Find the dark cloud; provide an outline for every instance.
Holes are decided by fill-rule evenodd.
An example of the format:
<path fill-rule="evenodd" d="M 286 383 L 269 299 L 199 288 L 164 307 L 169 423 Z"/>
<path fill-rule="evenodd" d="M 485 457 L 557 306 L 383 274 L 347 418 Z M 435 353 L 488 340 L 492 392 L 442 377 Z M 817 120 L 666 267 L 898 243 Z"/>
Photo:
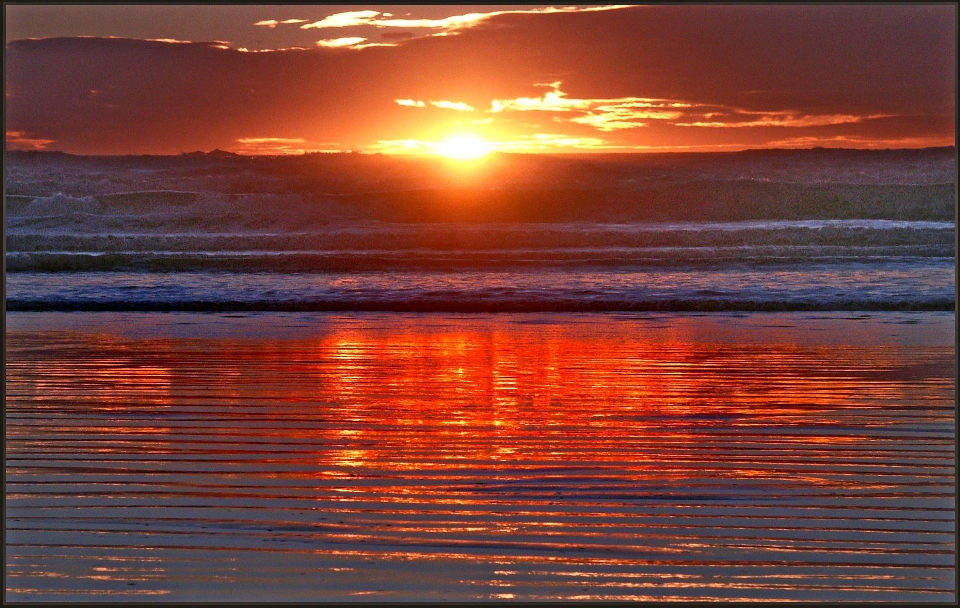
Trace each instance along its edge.
<path fill-rule="evenodd" d="M 877 137 L 953 139 L 955 105 L 955 7 L 946 5 L 754 6 L 677 6 L 642 7 L 597 13 L 500 15 L 452 36 L 416 38 L 390 47 L 243 52 L 208 43 L 187 44 L 114 38 L 70 38 L 11 41 L 6 48 L 7 130 L 54 142 L 51 148 L 80 153 L 171 152 L 218 148 L 235 149 L 237 139 L 275 138 L 336 143 L 343 148 L 363 148 L 378 141 L 434 136 L 463 122 L 465 113 L 402 107 L 394 99 L 446 100 L 488 110 L 492 100 L 543 96 L 543 83 L 558 81 L 570 99 L 656 98 L 751 112 L 793 112 L 800 117 L 843 115 L 885 117 L 831 125 L 829 119 L 803 118 L 780 126 L 718 129 L 679 127 L 663 121 L 615 132 L 616 140 L 626 145 L 759 145 L 796 138 L 870 137 L 872 127 Z M 581 137 L 611 137 L 590 125 L 558 120 L 544 112 L 524 112 L 522 116 L 498 116 L 501 127 Z"/>

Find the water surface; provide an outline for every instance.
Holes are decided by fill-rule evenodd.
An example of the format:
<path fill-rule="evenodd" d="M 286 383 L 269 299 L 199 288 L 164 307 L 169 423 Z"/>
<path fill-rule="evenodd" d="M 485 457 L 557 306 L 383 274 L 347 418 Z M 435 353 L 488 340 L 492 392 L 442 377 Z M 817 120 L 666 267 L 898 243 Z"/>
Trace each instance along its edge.
<path fill-rule="evenodd" d="M 6 600 L 336 600 L 607 599 L 955 601 L 955 354 L 953 312 L 636 314 L 164 313 L 43 313 L 8 313 L 6 357 Z"/>

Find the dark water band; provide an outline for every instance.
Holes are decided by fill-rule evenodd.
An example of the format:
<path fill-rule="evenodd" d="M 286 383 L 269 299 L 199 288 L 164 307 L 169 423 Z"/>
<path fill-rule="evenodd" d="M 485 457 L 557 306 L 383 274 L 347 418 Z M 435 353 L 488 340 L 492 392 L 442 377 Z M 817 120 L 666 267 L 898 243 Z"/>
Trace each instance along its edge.
<path fill-rule="evenodd" d="M 337 312 L 346 311 L 490 313 L 507 312 L 697 312 L 856 311 L 951 311 L 955 309 L 955 299 L 937 298 L 918 300 L 891 300 L 883 301 L 856 299 L 773 301 L 769 300 L 705 299 L 592 300 L 564 299 L 518 299 L 472 300 L 449 298 L 412 298 L 408 299 L 341 299 L 221 301 L 201 300 L 144 300 L 140 301 L 41 299 L 7 299 L 6 311 L 73 311 L 216 312 Z"/>

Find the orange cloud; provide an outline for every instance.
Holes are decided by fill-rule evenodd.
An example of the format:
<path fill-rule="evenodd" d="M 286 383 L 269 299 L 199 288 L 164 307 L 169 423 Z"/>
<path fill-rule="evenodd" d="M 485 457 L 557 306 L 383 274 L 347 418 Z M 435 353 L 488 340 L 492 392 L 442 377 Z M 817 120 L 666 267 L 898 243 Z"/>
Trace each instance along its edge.
<path fill-rule="evenodd" d="M 634 103 L 629 103 L 599 106 L 593 111 L 583 116 L 572 118 L 571 122 L 588 125 L 603 131 L 643 127 L 649 124 L 641 120 L 652 120 L 671 121 L 683 116 L 683 112 L 648 109 L 638 109 Z"/>
<path fill-rule="evenodd" d="M 320 40 L 316 41 L 317 46 L 326 47 L 339 47 L 352 46 L 368 40 L 363 37 L 343 37 L 341 38 Z"/>
<path fill-rule="evenodd" d="M 39 138 L 31 137 L 26 131 L 5 131 L 6 141 L 6 147 L 11 149 L 28 150 L 45 150 L 51 144 L 56 142 L 52 139 Z"/>
<path fill-rule="evenodd" d="M 454 102 L 442 100 L 438 101 L 434 101 L 430 100 L 429 104 L 435 107 L 467 112 L 472 112 L 477 111 L 471 106 L 462 102 Z M 410 99 L 395 99 L 394 101 L 399 105 L 411 107 L 426 107 L 426 103 L 422 101 Z"/>
<path fill-rule="evenodd" d="M 561 81 L 536 85 L 550 87 L 552 90 L 537 98 L 496 99 L 492 101 L 490 112 L 496 113 L 513 111 L 586 112 L 581 115 L 567 120 L 576 123 L 591 126 L 602 131 L 643 127 L 647 124 L 641 120 L 674 120 L 683 116 L 683 112 L 677 109 L 693 107 L 688 103 L 659 99 L 632 97 L 601 99 L 584 99 L 568 98 L 564 92 L 560 90 Z"/>
<path fill-rule="evenodd" d="M 317 144 L 301 138 L 254 137 L 239 138 L 235 141 L 240 145 L 231 150 L 239 154 L 260 155 L 288 155 L 303 154 L 309 152 L 337 152 L 342 151 L 333 144 Z"/>
<path fill-rule="evenodd" d="M 580 114 L 571 118 L 553 118 L 559 122 L 570 122 L 589 126 L 601 131 L 610 131 L 648 126 L 649 121 L 659 121 L 682 127 L 723 128 L 775 127 L 799 128 L 857 123 L 867 120 L 893 117 L 893 114 L 856 115 L 852 114 L 804 114 L 793 110 L 777 111 L 750 111 L 723 106 L 715 106 L 663 99 L 631 97 L 601 99 L 597 98 L 580 99 L 567 97 L 566 93 L 560 90 L 561 82 L 537 84 L 553 89 L 537 98 L 494 99 L 491 103 L 490 113 L 517 111 L 539 111 L 573 113 Z M 687 117 L 682 123 L 677 120 Z"/>
<path fill-rule="evenodd" d="M 336 28 L 370 24 L 381 12 L 370 10 L 364 10 L 362 11 L 352 11 L 334 14 L 327 17 L 319 21 L 302 25 L 300 29 L 325 28 Z"/>
<path fill-rule="evenodd" d="M 439 19 L 385 19 L 381 17 L 392 17 L 392 14 L 369 10 L 344 12 L 328 16 L 321 20 L 300 26 L 303 29 L 319 28 L 318 29 L 363 26 L 372 26 L 380 28 L 412 28 L 435 29 L 450 31 L 472 26 L 494 17 L 507 14 L 529 14 L 591 12 L 629 8 L 633 5 L 610 5 L 594 7 L 576 7 L 572 6 L 560 8 L 550 7 L 535 9 L 524 9 L 461 14 Z M 266 21 L 257 24 L 269 25 Z"/>
<path fill-rule="evenodd" d="M 589 107 L 591 100 L 575 99 L 567 99 L 566 94 L 559 90 L 560 82 L 536 86 L 551 86 L 554 90 L 546 93 L 541 98 L 535 98 L 495 99 L 491 102 L 491 112 L 497 113 L 510 110 L 517 111 L 567 111 Z"/>
<path fill-rule="evenodd" d="M 436 107 L 460 111 L 474 112 L 476 110 L 471 106 L 462 102 L 456 102 L 444 101 L 429 101 L 430 104 Z"/>
<path fill-rule="evenodd" d="M 760 118 L 745 121 L 741 120 L 721 121 L 700 121 L 681 123 L 673 123 L 677 126 L 691 127 L 726 128 L 767 127 L 789 127 L 796 128 L 857 123 L 867 120 L 894 116 L 889 114 L 878 114 L 863 116 L 844 114 L 808 115 L 792 112 L 750 112 L 738 111 L 736 115 L 760 115 Z"/>
<path fill-rule="evenodd" d="M 325 39 L 316 41 L 316 45 L 321 47 L 336 48 L 365 49 L 364 48 L 381 46 L 396 46 L 395 44 L 387 43 L 372 43 L 360 44 L 368 39 L 361 37 L 344 37 L 333 39 Z"/>

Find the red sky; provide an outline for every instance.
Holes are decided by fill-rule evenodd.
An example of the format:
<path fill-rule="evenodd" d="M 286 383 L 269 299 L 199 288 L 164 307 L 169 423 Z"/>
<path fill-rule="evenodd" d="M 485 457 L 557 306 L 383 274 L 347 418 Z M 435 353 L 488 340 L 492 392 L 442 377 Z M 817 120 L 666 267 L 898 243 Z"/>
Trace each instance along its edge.
<path fill-rule="evenodd" d="M 345 150 L 427 153 L 442 152 L 451 137 L 469 138 L 483 149 L 536 152 L 726 150 L 767 147 L 903 148 L 955 144 L 956 5 L 723 5 L 583 6 L 561 10 L 538 6 L 102 6 L 6 5 L 6 148 L 59 150 L 79 154 L 175 153 L 216 148 L 245 153 Z"/>

